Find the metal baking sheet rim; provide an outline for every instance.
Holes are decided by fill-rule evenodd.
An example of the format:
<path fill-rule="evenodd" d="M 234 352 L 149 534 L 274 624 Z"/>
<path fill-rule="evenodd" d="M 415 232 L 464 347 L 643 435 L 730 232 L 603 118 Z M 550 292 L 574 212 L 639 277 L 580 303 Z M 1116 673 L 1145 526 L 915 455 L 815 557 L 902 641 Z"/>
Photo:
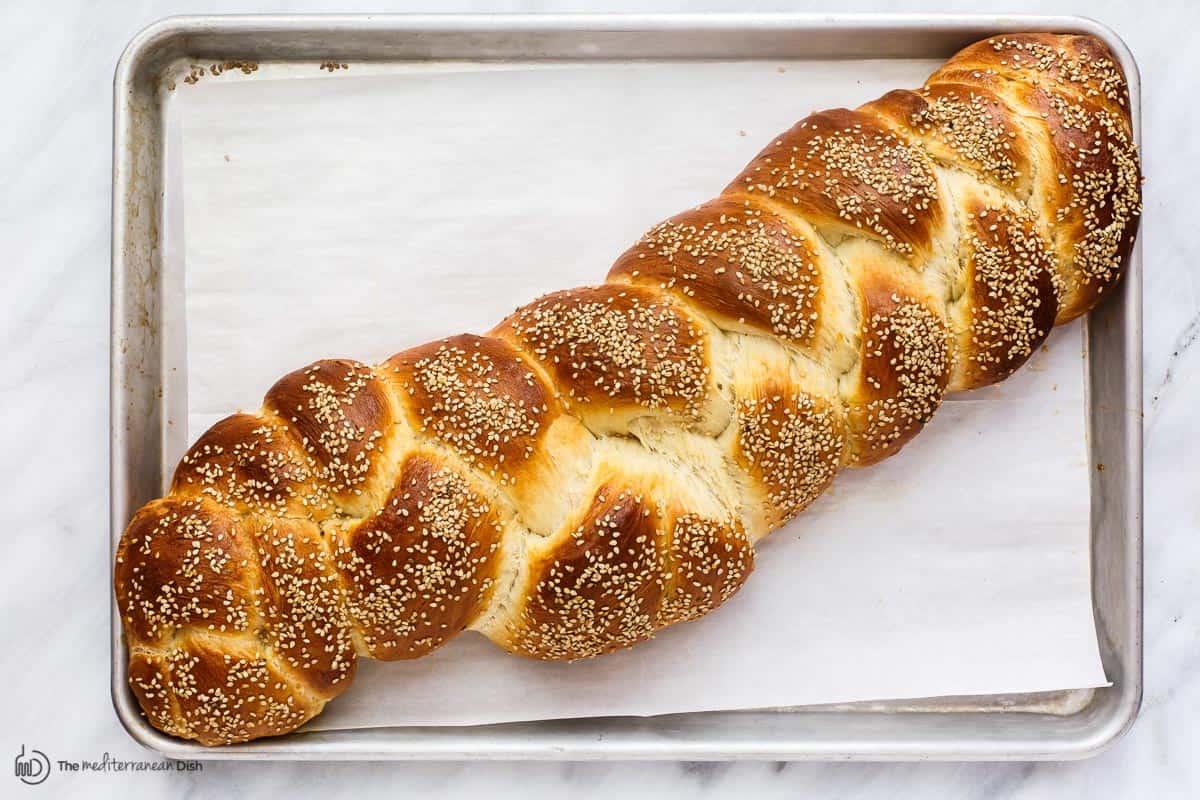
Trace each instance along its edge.
<path fill-rule="evenodd" d="M 645 718 L 597 718 L 465 727 L 417 727 L 305 732 L 221 748 L 209 748 L 164 735 L 146 723 L 126 682 L 127 655 L 110 586 L 113 705 L 123 726 L 141 745 L 170 758 L 264 760 L 538 759 L 1013 760 L 1085 758 L 1097 754 L 1121 737 L 1135 721 L 1142 698 L 1142 536 L 1141 241 L 1138 237 L 1122 287 L 1087 319 L 1089 443 L 1096 467 L 1092 483 L 1092 595 L 1101 655 L 1112 686 L 1087 692 L 876 702 L 772 710 L 712 712 Z M 458 58 L 657 58 L 884 57 L 945 55 L 975 38 L 1025 30 L 1091 33 L 1109 44 L 1128 75 L 1135 134 L 1140 144 L 1140 78 L 1133 55 L 1115 32 L 1094 20 L 1075 16 L 730 14 L 579 15 L 189 16 L 155 22 L 135 35 L 118 62 L 114 80 L 112 235 L 110 554 L 133 510 L 155 493 L 161 479 L 165 423 L 161 392 L 167 371 L 157 334 L 161 301 L 160 221 L 164 202 L 156 82 L 171 59 L 186 56 L 252 59 L 451 58 L 434 51 L 447 43 L 461 51 Z M 525 50 L 532 39 L 545 49 Z"/>

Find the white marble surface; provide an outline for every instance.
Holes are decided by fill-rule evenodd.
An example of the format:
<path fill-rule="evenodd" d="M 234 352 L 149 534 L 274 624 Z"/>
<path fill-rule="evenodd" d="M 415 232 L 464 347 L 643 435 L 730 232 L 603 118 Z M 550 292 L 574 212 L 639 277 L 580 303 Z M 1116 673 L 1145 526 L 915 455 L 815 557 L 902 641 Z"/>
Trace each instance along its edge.
<path fill-rule="evenodd" d="M 7 766 L 23 744 L 44 750 L 51 759 L 148 758 L 117 724 L 108 696 L 107 359 L 111 77 L 117 54 L 138 27 L 163 15 L 192 12 L 329 10 L 335 4 L 270 2 L 225 3 L 202 0 L 114 4 L 60 3 L 43 0 L 0 5 L 0 93 L 4 108 L 0 133 L 0 243 L 5 278 L 0 297 L 0 481 L 9 519 L 0 622 L 0 686 L 0 795 L 252 796 L 286 792 L 298 796 L 361 797 L 375 794 L 469 796 L 487 792 L 505 798 L 632 796 L 1047 797 L 1180 797 L 1200 795 L 1197 726 L 1200 719 L 1200 535 L 1200 469 L 1193 460 L 1200 438 L 1190 413 L 1200 399 L 1200 246 L 1194 232 L 1200 140 L 1191 92 L 1200 69 L 1200 7 L 1185 1 L 1152 4 L 1117 1 L 983 3 L 841 0 L 814 10 L 865 11 L 1037 10 L 1087 14 L 1112 25 L 1129 43 L 1141 65 L 1144 90 L 1146 209 L 1143 231 L 1145 250 L 1146 693 L 1141 716 L 1131 734 L 1095 760 L 1066 764 L 434 764 L 388 765 L 209 764 L 202 774 L 53 774 L 42 787 L 23 787 Z M 419 4 L 375 1 L 363 10 L 599 10 L 599 4 L 554 2 Z M 802 3 L 630 3 L 614 10 L 799 10 Z"/>

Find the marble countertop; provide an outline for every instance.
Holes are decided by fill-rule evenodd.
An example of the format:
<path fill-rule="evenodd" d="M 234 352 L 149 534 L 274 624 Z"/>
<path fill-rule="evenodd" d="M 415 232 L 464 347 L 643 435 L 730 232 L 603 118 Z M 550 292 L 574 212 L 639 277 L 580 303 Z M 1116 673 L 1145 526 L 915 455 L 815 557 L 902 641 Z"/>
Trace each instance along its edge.
<path fill-rule="evenodd" d="M 1200 442 L 1191 414 L 1200 397 L 1200 241 L 1192 237 L 1200 143 L 1190 123 L 1198 121 L 1190 92 L 1200 71 L 1200 7 L 1184 1 L 1144 4 L 1103 0 L 1052 3 L 1012 0 L 1002 3 L 841 0 L 821 6 L 838 11 L 1034 11 L 1091 15 L 1118 30 L 1134 51 L 1142 71 L 1146 205 L 1143 227 L 1145 276 L 1145 696 L 1140 718 L 1129 735 L 1095 760 L 1061 764 L 730 764 L 646 763 L 206 764 L 203 772 L 70 773 L 58 761 L 153 758 L 123 733 L 110 706 L 108 679 L 108 337 L 111 75 L 119 51 L 140 27 L 157 18 L 178 13 L 322 11 L 335 3 L 185 0 L 116 4 L 18 0 L 0 9 L 0 77 L 7 123 L 0 129 L 0 236 L 8 288 L 0 295 L 0 444 L 7 455 L 0 477 L 10 517 L 7 578 L 2 587 L 0 686 L 4 686 L 0 754 L 7 758 L 37 747 L 57 766 L 42 787 L 23 787 L 6 766 L 0 770 L 0 796 L 49 792 L 57 797 L 120 793 L 130 797 L 260 795 L 278 793 L 329 798 L 376 794 L 521 797 L 661 796 L 1020 797 L 1195 796 L 1200 793 L 1200 615 L 1200 536 L 1200 471 L 1191 460 Z M 581 2 L 411 3 L 374 1 L 363 10 L 549 11 L 554 10 L 802 10 L 801 3 L 628 3 L 620 7 Z"/>

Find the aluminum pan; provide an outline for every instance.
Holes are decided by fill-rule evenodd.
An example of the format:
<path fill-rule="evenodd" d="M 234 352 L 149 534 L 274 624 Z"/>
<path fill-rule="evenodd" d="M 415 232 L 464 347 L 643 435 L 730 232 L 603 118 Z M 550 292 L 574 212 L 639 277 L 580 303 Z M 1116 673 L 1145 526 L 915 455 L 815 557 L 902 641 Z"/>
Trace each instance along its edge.
<path fill-rule="evenodd" d="M 884 58 L 945 57 L 972 40 L 999 33 L 1032 30 L 1091 33 L 1109 44 L 1129 78 L 1135 134 L 1140 139 L 1140 81 L 1134 57 L 1115 32 L 1089 19 L 1063 16 L 734 14 L 730 15 L 637 15 L 203 16 L 170 18 L 150 25 L 132 40 L 117 65 L 114 87 L 111 391 L 111 541 L 113 553 L 131 511 L 156 494 L 172 465 L 164 463 L 165 443 L 173 433 L 163 391 L 176 380 L 160 334 L 173 259 L 163 223 L 171 201 L 163 184 L 164 138 L 157 79 L 175 59 L 314 60 L 576 59 L 699 58 Z M 1113 686 L 1090 692 L 852 704 L 763 711 L 711 712 L 647 718 L 599 718 L 467 727 L 413 727 L 301 733 L 213 750 L 166 736 L 146 724 L 125 682 L 127 659 L 115 604 L 111 614 L 112 696 L 119 719 L 136 741 L 169 757 L 227 759 L 810 759 L 855 760 L 944 759 L 971 760 L 1080 758 L 1096 754 L 1121 736 L 1135 720 L 1142 693 L 1141 243 L 1136 244 L 1123 285 L 1087 320 L 1089 433 L 1093 461 L 1106 467 L 1092 473 L 1093 602 L 1103 663 Z"/>

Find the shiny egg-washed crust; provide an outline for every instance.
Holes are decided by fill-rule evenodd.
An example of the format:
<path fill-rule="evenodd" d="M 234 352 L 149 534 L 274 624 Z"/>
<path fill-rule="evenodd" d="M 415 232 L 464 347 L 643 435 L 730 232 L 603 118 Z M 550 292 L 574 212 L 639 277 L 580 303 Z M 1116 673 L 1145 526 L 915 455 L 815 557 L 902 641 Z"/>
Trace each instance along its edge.
<path fill-rule="evenodd" d="M 873 238 L 916 265 L 929 260 L 946 220 L 945 200 L 933 161 L 924 148 L 895 131 L 876 116 L 861 111 L 836 109 L 812 114 L 776 138 L 743 171 L 726 190 L 726 194 L 738 193 L 771 199 L 782 210 L 788 208 L 815 227 L 840 235 L 859 235 Z"/>
<path fill-rule="evenodd" d="M 350 684 L 359 658 L 404 659 L 422 657 L 469 628 L 516 654 L 539 659 L 583 659 L 645 641 L 666 625 L 702 617 L 732 597 L 754 567 L 754 543 L 813 503 L 843 467 L 872 464 L 897 452 L 923 428 L 947 394 L 1002 381 L 1034 353 L 1054 327 L 1091 309 L 1119 281 L 1140 213 L 1140 179 L 1124 76 L 1103 44 L 1091 37 L 1025 33 L 984 40 L 956 54 L 918 90 L 897 90 L 859 108 L 817 112 L 774 139 L 718 197 L 657 224 L 616 260 L 605 284 L 554 292 L 518 309 L 486 335 L 460 335 L 412 348 L 374 366 L 343 359 L 319 361 L 276 382 L 257 413 L 235 413 L 200 436 L 179 463 L 169 493 L 138 510 L 120 541 L 113 579 L 129 652 L 129 684 L 150 723 L 172 735 L 217 745 L 291 732 Z"/>

